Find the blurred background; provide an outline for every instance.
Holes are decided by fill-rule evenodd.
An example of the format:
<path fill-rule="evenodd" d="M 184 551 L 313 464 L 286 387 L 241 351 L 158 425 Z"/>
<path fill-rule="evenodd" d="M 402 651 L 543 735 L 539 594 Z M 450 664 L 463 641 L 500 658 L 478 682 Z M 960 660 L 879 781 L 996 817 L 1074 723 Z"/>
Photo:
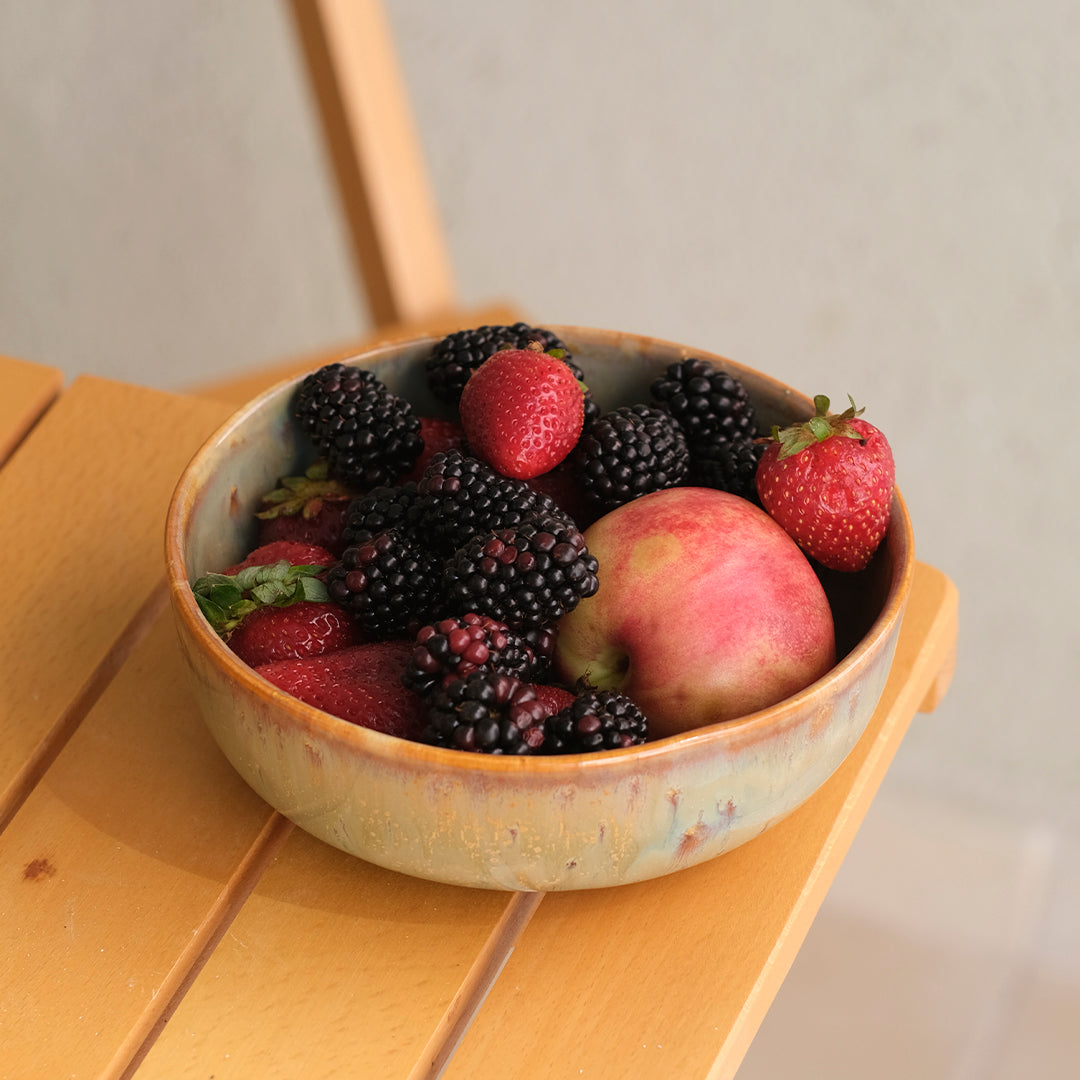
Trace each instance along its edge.
<path fill-rule="evenodd" d="M 1080 686 L 1080 514 L 1077 497 L 1080 306 L 1080 5 L 1064 0 L 1023 5 L 997 0 L 861 0 L 623 3 L 386 0 L 464 305 L 509 300 L 532 320 L 634 330 L 727 355 L 813 393 L 855 397 L 891 439 L 921 558 L 950 574 L 961 594 L 960 666 L 943 706 L 916 721 L 739 1077 L 1073 1078 L 1080 1063 Z M 69 0 L 61 7 L 13 0 L 0 4 L 0 353 L 169 390 L 360 338 L 369 330 L 287 4 L 261 0 Z"/>

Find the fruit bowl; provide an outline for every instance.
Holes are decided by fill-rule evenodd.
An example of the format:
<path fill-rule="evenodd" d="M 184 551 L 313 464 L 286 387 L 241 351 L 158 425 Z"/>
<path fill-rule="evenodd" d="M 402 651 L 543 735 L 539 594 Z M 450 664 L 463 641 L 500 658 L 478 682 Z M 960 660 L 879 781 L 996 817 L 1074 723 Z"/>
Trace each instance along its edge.
<path fill-rule="evenodd" d="M 232 416 L 198 451 L 179 480 L 166 519 L 166 557 L 172 604 L 196 699 L 212 735 L 241 777 L 267 802 L 303 829 L 346 852 L 395 871 L 442 882 L 493 889 L 547 891 L 603 887 L 651 879 L 713 858 L 755 837 L 798 807 L 828 779 L 862 735 L 885 685 L 913 575 L 913 537 L 903 500 L 895 493 L 887 536 L 865 572 L 823 576 L 837 625 L 837 665 L 806 689 L 769 709 L 626 749 L 559 756 L 498 756 L 466 753 L 397 738 L 333 717 L 280 691 L 239 660 L 205 622 L 189 587 L 200 574 L 230 565 L 252 546 L 254 509 L 281 476 L 301 473 L 315 455 L 289 419 L 289 407 L 298 379 L 268 390 Z M 585 371 L 593 394 L 603 409 L 648 399 L 649 383 L 667 364 L 691 356 L 705 358 L 744 381 L 763 430 L 813 414 L 812 401 L 775 380 L 719 356 L 635 334 L 552 326 Z M 434 342 L 426 339 L 381 347 L 349 361 L 369 370 L 423 412 L 440 412 L 424 381 L 423 362 Z"/>

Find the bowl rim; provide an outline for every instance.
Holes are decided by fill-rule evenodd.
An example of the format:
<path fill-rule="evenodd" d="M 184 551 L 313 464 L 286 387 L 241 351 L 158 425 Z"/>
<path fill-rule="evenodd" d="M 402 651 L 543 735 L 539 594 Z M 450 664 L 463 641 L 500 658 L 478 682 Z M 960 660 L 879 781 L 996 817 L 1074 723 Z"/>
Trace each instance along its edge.
<path fill-rule="evenodd" d="M 170 498 L 164 530 L 166 575 L 175 616 L 220 672 L 267 705 L 275 706 L 308 735 L 342 742 L 354 751 L 397 765 L 410 765 L 434 770 L 461 769 L 494 775 L 534 774 L 550 779 L 564 773 L 568 782 L 582 771 L 621 770 L 627 758 L 652 759 L 677 754 L 685 748 L 751 740 L 760 732 L 829 700 L 835 686 L 879 648 L 901 620 L 911 588 L 915 568 L 913 528 L 900 489 L 894 485 L 890 522 L 883 544 L 895 547 L 899 572 L 894 571 L 880 612 L 850 651 L 825 674 L 800 691 L 767 708 L 628 748 L 551 756 L 472 754 L 449 748 L 433 746 L 371 729 L 329 714 L 282 691 L 241 660 L 211 628 L 194 599 L 184 553 L 185 527 L 198 501 L 195 475 L 198 467 L 218 446 L 227 445 L 232 432 L 265 404 L 299 382 L 307 371 L 274 383 L 228 416 L 202 443 L 185 466 Z M 552 330 L 607 335 L 648 345 L 653 344 L 728 363 L 788 393 L 792 388 L 744 364 L 711 353 L 645 335 L 593 328 L 552 326 Z M 339 361 L 351 365 L 434 343 L 439 337 L 422 336 L 379 344 Z"/>

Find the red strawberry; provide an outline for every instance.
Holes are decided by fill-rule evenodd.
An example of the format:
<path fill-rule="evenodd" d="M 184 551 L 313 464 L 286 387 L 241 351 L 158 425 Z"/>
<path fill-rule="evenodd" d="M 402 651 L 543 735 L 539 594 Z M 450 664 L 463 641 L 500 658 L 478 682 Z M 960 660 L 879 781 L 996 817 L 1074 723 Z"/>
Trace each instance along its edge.
<path fill-rule="evenodd" d="M 320 546 L 298 541 L 279 540 L 259 546 L 248 554 L 243 561 L 222 572 L 227 575 L 234 575 L 249 567 L 270 565 L 283 560 L 294 566 L 311 565 L 328 568 L 338 561 L 332 552 Z"/>
<path fill-rule="evenodd" d="M 553 684 L 534 683 L 530 685 L 544 708 L 546 715 L 554 715 L 574 702 L 576 695 L 571 691 L 563 687 Z"/>
<path fill-rule="evenodd" d="M 487 359 L 472 373 L 462 392 L 459 408 L 465 435 L 472 453 L 504 475 L 525 480 L 547 472 L 563 461 L 578 441 L 584 421 L 584 388 L 567 365 L 557 356 L 540 351 L 541 345 L 534 348 L 501 350 Z"/>
<path fill-rule="evenodd" d="M 437 453 L 453 449 L 464 449 L 464 433 L 460 424 L 453 420 L 435 417 L 420 416 L 420 435 L 423 441 L 423 448 L 412 469 L 397 480 L 399 485 L 411 481 L 419 482 L 431 458 Z"/>
<path fill-rule="evenodd" d="M 264 545 L 280 539 L 317 545 L 339 557 L 345 546 L 342 535 L 346 513 L 355 493 L 336 480 L 329 478 L 326 460 L 319 460 L 301 476 L 289 476 L 281 479 L 277 488 L 263 496 L 262 507 L 256 514 L 259 524 L 259 542 Z"/>
<path fill-rule="evenodd" d="M 297 651 L 343 646 L 353 642 L 345 639 L 346 612 L 319 619 L 319 608 L 337 606 L 331 603 L 318 565 L 291 565 L 285 558 L 275 562 L 246 566 L 233 573 L 212 573 L 204 575 L 194 582 L 192 590 L 200 609 L 214 630 L 231 644 L 247 663 L 255 663 L 270 658 L 262 653 L 297 655 Z M 287 651 L 286 640 L 291 636 L 297 640 L 293 651 Z M 284 615 L 295 606 L 304 610 L 299 614 Z M 230 639 L 238 636 L 240 648 Z"/>
<path fill-rule="evenodd" d="M 405 687 L 400 680 L 412 651 L 412 641 L 396 640 L 358 645 L 319 657 L 276 661 L 256 668 L 258 673 L 280 688 L 307 703 L 350 722 L 404 738 L 416 739 L 426 723 L 426 707 L 421 697 Z"/>
<path fill-rule="evenodd" d="M 279 660 L 322 655 L 360 643 L 363 639 L 358 625 L 338 604 L 326 601 L 301 601 L 284 607 L 272 606 L 259 608 L 245 615 L 228 637 L 228 645 L 241 660 L 253 667 Z"/>
<path fill-rule="evenodd" d="M 808 421 L 782 430 L 775 429 L 757 469 L 756 486 L 764 508 L 799 544 L 806 553 L 831 570 L 856 571 L 865 567 L 881 542 L 888 527 L 895 474 L 893 456 L 887 439 L 876 427 L 858 418 L 862 411 L 853 405 L 838 416 L 830 413 L 828 397 L 815 397 L 816 415 Z"/>

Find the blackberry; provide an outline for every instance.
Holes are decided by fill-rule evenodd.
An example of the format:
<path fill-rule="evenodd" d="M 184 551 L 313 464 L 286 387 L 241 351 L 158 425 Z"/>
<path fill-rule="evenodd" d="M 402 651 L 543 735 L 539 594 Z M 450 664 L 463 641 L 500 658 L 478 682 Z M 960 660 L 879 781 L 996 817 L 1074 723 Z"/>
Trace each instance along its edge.
<path fill-rule="evenodd" d="M 417 513 L 420 527 L 431 544 L 449 555 L 479 534 L 486 534 L 495 529 L 515 526 L 537 511 L 555 515 L 559 513 L 552 500 L 536 491 L 524 481 L 502 476 L 488 465 L 456 449 L 435 454 L 418 484 Z"/>
<path fill-rule="evenodd" d="M 691 481 L 697 484 L 730 492 L 756 503 L 760 503 L 756 488 L 756 474 L 758 465 L 767 445 L 750 438 L 730 441 L 721 440 L 699 447 L 693 460 L 690 475 Z"/>
<path fill-rule="evenodd" d="M 678 485 L 687 475 L 689 455 L 686 437 L 680 425 L 665 408 L 643 404 L 615 408 L 588 424 L 570 458 L 569 467 L 587 496 L 604 511 L 613 509 L 646 493 Z"/>
<path fill-rule="evenodd" d="M 545 725 L 544 753 L 579 753 L 622 748 L 645 743 L 647 734 L 647 721 L 640 709 L 627 697 L 614 691 L 587 690 L 578 694 L 573 703 L 548 718 Z"/>
<path fill-rule="evenodd" d="M 381 485 L 354 499 L 348 508 L 343 528 L 343 537 L 347 545 L 355 544 L 360 537 L 381 532 L 391 528 L 398 529 L 407 539 L 416 540 L 420 538 L 416 482 L 411 481 L 400 485 Z"/>
<path fill-rule="evenodd" d="M 530 680 L 535 682 L 543 679 L 549 670 L 557 639 L 557 633 L 554 627 L 550 626 L 527 628 L 521 634 L 532 652 L 533 660 L 533 667 L 529 676 Z"/>
<path fill-rule="evenodd" d="M 532 342 L 539 342 L 545 350 L 554 348 L 565 349 L 565 345 L 551 332 L 519 322 L 512 325 L 487 325 L 450 333 L 435 345 L 425 365 L 429 388 L 438 399 L 456 405 L 466 382 L 473 371 L 489 357 L 504 348 L 525 348 Z"/>
<path fill-rule="evenodd" d="M 510 675 L 484 670 L 478 670 L 433 691 L 428 700 L 428 724 L 419 738 L 433 745 L 474 752 L 521 755 L 535 753 L 543 744 L 545 710 L 531 686 Z"/>
<path fill-rule="evenodd" d="M 297 390 L 293 404 L 293 415 L 298 420 L 303 431 L 317 444 L 322 443 L 320 415 L 324 408 L 331 409 L 362 387 L 375 385 L 378 381 L 372 372 L 340 363 L 326 364 L 304 378 Z"/>
<path fill-rule="evenodd" d="M 579 382 L 585 385 L 585 376 L 562 341 L 550 331 L 519 322 L 512 325 L 488 325 L 459 331 L 449 334 L 436 344 L 425 364 L 428 384 L 435 398 L 457 406 L 464 386 L 472 372 L 494 353 L 505 348 L 526 348 L 532 342 L 538 342 L 545 351 L 560 349 L 565 354 L 562 358 Z M 588 391 L 585 393 L 585 415 L 587 420 L 598 414 L 599 410 Z"/>
<path fill-rule="evenodd" d="M 730 440 L 757 436 L 756 423 L 753 408 L 746 389 L 738 379 L 717 369 L 707 361 L 689 358 L 669 365 L 664 376 L 652 381 L 651 392 L 653 398 L 669 410 L 683 428 L 691 445 L 702 439 L 711 439 L 718 435 Z"/>
<path fill-rule="evenodd" d="M 705 360 L 691 358 L 669 365 L 663 377 L 653 380 L 651 391 L 654 400 L 669 410 L 686 434 L 690 458 L 687 479 L 690 483 L 719 488 L 749 498 L 755 498 L 753 475 L 761 452 L 755 444 L 758 433 L 755 413 L 746 388 L 737 378 L 719 370 Z"/>
<path fill-rule="evenodd" d="M 320 451 L 327 457 L 330 474 L 355 489 L 363 491 L 382 484 L 392 484 L 414 464 L 423 447 L 419 420 L 410 403 L 394 394 L 370 372 L 340 363 L 334 363 L 323 367 L 305 378 L 298 389 L 294 404 L 294 415 Z"/>
<path fill-rule="evenodd" d="M 501 622 L 469 612 L 461 618 L 448 618 L 422 627 L 416 636 L 413 652 L 402 678 L 404 685 L 423 696 L 439 685 L 481 669 L 512 675 L 524 681 L 532 681 L 537 664 L 533 651 L 523 637 L 511 631 Z"/>
<path fill-rule="evenodd" d="M 418 626 L 431 618 L 441 599 L 440 578 L 441 558 L 410 541 L 398 529 L 389 529 L 376 534 L 361 535 L 327 574 L 327 590 L 331 599 L 353 615 L 359 625 L 372 638 L 382 640 L 414 634 Z"/>
<path fill-rule="evenodd" d="M 450 609 L 472 611 L 497 619 L 512 629 L 526 631 L 548 625 L 577 606 L 580 600 L 594 594 L 598 587 L 596 558 L 588 552 L 582 532 L 562 518 L 541 514 L 527 518 L 516 526 L 476 536 L 447 560 L 444 574 L 446 601 Z"/>

